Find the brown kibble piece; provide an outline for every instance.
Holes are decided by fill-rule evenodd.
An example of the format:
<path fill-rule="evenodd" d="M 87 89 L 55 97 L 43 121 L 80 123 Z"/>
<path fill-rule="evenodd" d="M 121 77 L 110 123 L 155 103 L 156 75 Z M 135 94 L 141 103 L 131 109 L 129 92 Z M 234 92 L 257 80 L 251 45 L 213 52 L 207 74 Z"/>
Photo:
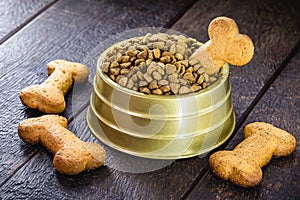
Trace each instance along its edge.
<path fill-rule="evenodd" d="M 140 81 L 139 83 L 139 87 L 146 87 L 148 84 L 148 82 L 146 81 Z"/>
<path fill-rule="evenodd" d="M 42 112 L 47 113 L 53 113 L 57 114 L 63 112 L 65 108 L 65 101 L 64 96 L 71 87 L 72 87 L 73 81 L 78 82 L 83 82 L 87 79 L 88 75 L 88 69 L 85 65 L 78 63 L 74 62 L 70 62 L 63 60 L 55 60 L 47 64 L 47 69 L 49 77 L 42 84 L 29 86 L 25 88 L 20 91 L 19 97 L 22 103 L 30 108 L 37 109 Z"/>
<path fill-rule="evenodd" d="M 184 74 L 183 78 L 189 81 L 190 85 L 191 84 L 195 82 L 195 78 L 192 73 L 188 72 Z"/>
<path fill-rule="evenodd" d="M 125 76 L 121 75 L 117 75 L 115 79 L 115 83 L 116 81 L 118 83 L 121 78 Z"/>
<path fill-rule="evenodd" d="M 56 115 L 45 115 L 41 117 L 27 119 L 21 122 L 18 127 L 18 132 L 19 136 L 24 142 L 32 144 L 42 143 L 46 148 L 54 154 L 53 164 L 57 171 L 64 174 L 71 175 L 75 175 L 86 170 L 91 170 L 95 169 L 99 167 L 103 164 L 105 160 L 106 154 L 105 150 L 99 144 L 90 142 L 83 142 L 78 138 L 70 131 L 66 129 L 67 125 L 67 119 L 63 117 Z"/>
<path fill-rule="evenodd" d="M 194 67 L 189 67 L 187 70 L 186 68 L 186 72 L 189 73 L 193 73 L 194 71 Z"/>
<path fill-rule="evenodd" d="M 161 55 L 160 49 L 156 49 L 158 48 L 154 49 L 153 50 L 154 58 L 157 59 L 159 59 Z"/>
<path fill-rule="evenodd" d="M 191 91 L 196 92 L 202 89 L 203 88 L 199 85 L 195 84 L 191 86 Z"/>
<path fill-rule="evenodd" d="M 163 93 L 161 89 L 156 89 L 151 91 L 153 92 L 151 93 L 158 95 L 162 95 Z"/>
<path fill-rule="evenodd" d="M 167 64 L 166 65 L 166 74 L 170 74 L 169 75 L 174 73 L 176 70 L 176 66 L 175 65 Z"/>
<path fill-rule="evenodd" d="M 182 86 L 181 88 L 180 86 L 179 93 L 180 94 L 186 94 L 190 92 L 190 89 L 188 87 L 184 86 Z"/>
<path fill-rule="evenodd" d="M 136 65 L 134 66 L 137 66 L 141 63 L 146 61 L 143 59 L 136 59 L 134 64 Z"/>
<path fill-rule="evenodd" d="M 148 87 L 150 90 L 157 89 L 158 88 L 157 81 L 155 80 L 153 80 L 149 85 Z"/>
<path fill-rule="evenodd" d="M 150 62 L 152 63 L 148 66 L 147 71 L 147 73 L 150 75 L 155 71 L 157 70 L 157 67 L 155 62 Z"/>
<path fill-rule="evenodd" d="M 160 89 L 165 93 L 169 92 L 170 90 L 170 86 L 168 85 L 163 85 Z"/>
<path fill-rule="evenodd" d="M 203 69 L 203 71 L 202 74 L 204 71 L 204 69 L 200 67 L 202 67 L 201 64 L 197 64 L 195 65 L 194 66 L 194 71 L 197 71 L 198 73 L 198 70 Z"/>
<path fill-rule="evenodd" d="M 148 59 L 153 60 L 154 59 L 153 52 L 150 50 L 148 50 Z"/>
<path fill-rule="evenodd" d="M 204 75 L 203 73 L 204 79 L 204 81 L 207 82 L 209 81 L 209 75 L 205 73 Z"/>
<path fill-rule="evenodd" d="M 128 74 L 126 73 L 130 72 L 130 69 L 121 69 L 120 72 L 121 75 Z"/>
<path fill-rule="evenodd" d="M 183 46 L 177 45 L 176 44 L 176 49 L 179 54 L 184 55 L 185 53 L 185 48 Z"/>
<path fill-rule="evenodd" d="M 157 72 L 161 74 L 162 76 L 165 75 L 165 71 L 164 68 L 165 70 L 165 65 L 162 63 L 158 63 Z"/>
<path fill-rule="evenodd" d="M 153 80 L 152 76 L 146 73 L 147 74 L 143 74 L 144 79 L 149 83 Z"/>
<path fill-rule="evenodd" d="M 197 81 L 198 84 L 202 84 L 204 81 L 204 76 L 202 75 L 200 75 Z"/>
<path fill-rule="evenodd" d="M 136 74 L 133 74 L 131 77 L 131 78 L 135 83 L 138 79 L 138 78 Z"/>
<path fill-rule="evenodd" d="M 200 74 L 204 74 L 205 73 L 205 69 L 203 68 L 201 68 L 197 70 L 197 72 L 200 76 Z"/>
<path fill-rule="evenodd" d="M 110 71 L 111 75 L 118 75 L 120 72 L 121 68 L 111 68 Z"/>
<path fill-rule="evenodd" d="M 208 74 L 212 74 L 218 72 L 220 69 L 226 62 L 233 65 L 240 66 L 247 64 L 252 59 L 254 52 L 254 46 L 252 40 L 248 36 L 244 34 L 240 34 L 238 27 L 234 20 L 227 17 L 217 17 L 209 24 L 208 32 L 210 40 L 200 47 L 190 58 L 192 59 L 198 60 L 205 69 Z"/>
<path fill-rule="evenodd" d="M 139 91 L 146 94 L 150 94 L 152 92 L 148 89 L 150 88 L 144 87 L 140 87 Z"/>
<path fill-rule="evenodd" d="M 132 90 L 137 91 L 138 91 L 138 88 L 137 87 L 133 87 Z"/>
<path fill-rule="evenodd" d="M 128 62 L 120 64 L 121 68 L 125 69 L 123 68 L 127 69 L 130 68 L 131 64 L 131 62 Z"/>
<path fill-rule="evenodd" d="M 146 60 L 147 58 L 147 50 L 143 50 L 143 51 L 137 54 L 137 58 Z"/>
<path fill-rule="evenodd" d="M 170 52 L 166 51 L 164 51 L 163 53 L 162 51 L 161 57 L 167 56 L 171 57 L 171 56 Z"/>
<path fill-rule="evenodd" d="M 165 43 L 163 42 L 155 42 L 154 44 L 154 48 L 161 49 L 167 48 L 165 46 Z"/>
<path fill-rule="evenodd" d="M 188 60 L 183 60 L 179 62 L 184 65 L 186 67 L 190 66 L 189 65 L 189 64 Z"/>
<path fill-rule="evenodd" d="M 121 80 L 118 81 L 118 84 L 124 87 L 127 85 L 128 78 L 127 77 L 123 77 L 119 79 Z"/>
<path fill-rule="evenodd" d="M 186 79 L 180 78 L 179 81 L 180 84 L 184 86 L 190 85 L 190 84 Z"/>
<path fill-rule="evenodd" d="M 167 64 L 165 63 L 170 63 L 171 59 L 171 57 L 169 56 L 163 56 L 165 57 L 161 57 L 160 60 L 162 63 Z"/>
<path fill-rule="evenodd" d="M 168 78 L 169 82 L 174 83 L 179 83 L 178 74 L 174 73 L 175 74 L 168 75 Z"/>
<path fill-rule="evenodd" d="M 110 62 L 109 64 L 109 62 L 107 62 L 103 63 L 100 67 L 101 69 L 104 73 L 108 73 L 109 69 Z"/>
<path fill-rule="evenodd" d="M 153 78 L 158 81 L 162 79 L 162 78 L 161 74 L 156 71 L 155 70 L 152 74 Z"/>
<path fill-rule="evenodd" d="M 139 52 L 138 50 L 133 50 L 135 51 L 130 51 L 126 52 L 126 56 L 127 55 L 131 57 L 135 57 Z"/>
<path fill-rule="evenodd" d="M 180 84 L 172 83 L 170 85 L 170 89 L 174 94 L 178 94 L 180 86 Z"/>
<path fill-rule="evenodd" d="M 116 78 L 115 75 L 110 74 L 112 75 L 109 76 L 111 80 L 112 79 L 114 82 Z"/>
<path fill-rule="evenodd" d="M 125 55 L 121 57 L 121 62 L 124 63 L 131 61 L 130 60 L 130 56 L 127 56 Z"/>
<path fill-rule="evenodd" d="M 184 59 L 183 55 L 178 53 L 176 53 L 175 56 L 178 61 L 180 61 Z"/>
<path fill-rule="evenodd" d="M 158 83 L 159 86 L 168 85 L 170 83 L 166 80 L 162 79 L 163 80 L 159 80 Z"/>
<path fill-rule="evenodd" d="M 139 70 L 136 74 L 139 80 L 144 80 L 143 73 L 140 71 Z"/>
<path fill-rule="evenodd" d="M 177 67 L 176 68 L 177 73 L 182 73 L 180 72 L 184 70 L 185 72 L 185 69 L 183 65 L 182 67 L 180 63 L 177 62 L 173 64 Z"/>
<path fill-rule="evenodd" d="M 216 77 L 210 77 L 209 80 L 212 84 L 213 83 L 218 80 L 217 79 Z"/>
<path fill-rule="evenodd" d="M 132 57 L 130 58 L 130 62 L 134 62 L 136 59 L 135 55 L 134 57 Z"/>
<path fill-rule="evenodd" d="M 227 150 L 219 151 L 211 155 L 209 161 L 211 167 L 214 173 L 224 180 L 229 180 L 238 185 L 244 187 L 252 187 L 258 185 L 262 179 L 262 172 L 261 168 L 269 163 L 273 155 L 278 157 L 290 155 L 296 149 L 296 140 L 291 134 L 281 129 L 275 127 L 270 124 L 262 122 L 254 122 L 246 126 L 244 131 L 245 139 L 231 151 Z"/>
<path fill-rule="evenodd" d="M 119 63 L 116 61 L 115 61 L 111 63 L 110 68 L 114 68 L 119 67 Z"/>
<path fill-rule="evenodd" d="M 134 82 L 132 78 L 130 79 L 129 79 L 126 87 L 130 89 L 132 89 L 134 86 Z"/>
<path fill-rule="evenodd" d="M 195 79 L 195 81 L 198 80 L 199 76 L 199 74 L 198 74 L 195 72 L 194 71 L 193 75 Z"/>

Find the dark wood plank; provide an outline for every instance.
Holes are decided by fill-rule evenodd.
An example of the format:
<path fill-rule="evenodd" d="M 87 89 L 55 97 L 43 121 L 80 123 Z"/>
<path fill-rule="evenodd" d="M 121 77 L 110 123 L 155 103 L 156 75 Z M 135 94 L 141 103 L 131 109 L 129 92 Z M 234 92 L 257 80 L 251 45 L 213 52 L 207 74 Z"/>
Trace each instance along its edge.
<path fill-rule="evenodd" d="M 26 1 L 18 0 L 8 1 L 2 0 L 0 3 L 0 44 L 5 40 L 7 39 L 30 21 L 37 15 L 41 13 L 43 10 L 52 5 L 52 3 L 57 2 L 54 0 L 32 0 Z"/>
<path fill-rule="evenodd" d="M 263 168 L 264 175 L 261 184 L 253 188 L 246 189 L 237 187 L 230 183 L 221 180 L 210 171 L 199 182 L 196 187 L 189 196 L 189 199 L 197 199 L 200 195 L 208 199 L 300 199 L 299 187 L 300 169 L 300 163 L 298 162 L 300 158 L 300 130 L 300 73 L 299 69 L 300 61 L 300 50 L 297 55 L 282 72 L 251 113 L 236 135 L 226 148 L 227 149 L 233 149 L 243 138 L 243 129 L 246 124 L 256 121 L 262 121 L 267 122 L 288 131 L 296 137 L 297 143 L 296 149 L 291 156 L 279 158 L 273 158 L 269 164 Z"/>
<path fill-rule="evenodd" d="M 1 165 L 0 170 L 0 186 L 13 175 L 16 171 L 33 156 L 35 155 L 39 148 L 29 145 L 24 144 L 18 137 L 17 130 L 18 123 L 22 120 L 27 118 L 41 115 L 42 114 L 27 108 L 21 104 L 18 98 L 18 94 L 21 89 L 29 85 L 43 82 L 47 77 L 45 66 L 47 62 L 56 59 L 64 59 L 82 62 L 86 64 L 91 68 L 91 72 L 94 72 L 96 58 L 88 62 L 84 62 L 96 46 L 110 36 L 123 31 L 129 28 L 155 26 L 159 27 L 164 26 L 190 5 L 191 1 L 184 2 L 176 1 L 171 4 L 167 1 L 142 3 L 129 1 L 111 1 L 107 0 L 97 1 L 81 1 L 68 0 L 61 1 L 49 9 L 14 37 L 4 43 L 0 47 L 0 85 L 1 91 L 0 108 L 1 114 L 0 119 L 1 123 L 0 136 L 1 145 L 0 152 L 1 155 L 0 160 Z M 89 101 L 87 96 L 79 95 L 83 99 L 77 99 L 72 92 L 67 97 L 67 102 L 68 106 L 63 115 L 71 119 L 82 107 L 76 107 Z M 81 90 L 91 90 L 90 84 Z"/>
<path fill-rule="evenodd" d="M 63 196 L 70 198 L 108 198 L 123 199 L 141 198 L 158 199 L 179 199 L 187 192 L 207 164 L 207 158 L 202 159 L 198 157 L 177 161 L 165 168 L 152 172 L 140 174 L 134 174 L 122 172 L 107 166 L 92 172 L 73 177 L 64 176 L 56 173 L 52 167 L 51 160 L 52 156 L 43 152 L 38 154 L 25 165 L 0 189 L 9 197 L 14 195 L 18 197 L 25 194 L 36 199 L 40 194 L 44 197 L 59 198 Z M 231 0 L 222 5 L 215 2 L 200 1 L 175 24 L 172 28 L 195 37 L 200 40 L 206 40 L 207 25 L 214 16 L 225 15 L 234 18 L 241 27 L 242 32 L 246 32 L 253 38 L 256 45 L 256 54 L 254 59 L 246 68 L 232 68 L 233 95 L 235 103 L 235 109 L 239 118 L 272 75 L 297 42 L 299 38 L 299 23 L 296 10 L 290 7 L 282 9 L 282 4 L 270 2 L 271 3 L 249 1 L 241 3 Z M 69 40 L 65 45 L 72 48 L 58 54 L 75 59 L 82 59 L 86 52 L 92 50 L 91 39 L 98 41 L 97 34 L 105 38 L 105 33 L 101 34 L 97 28 L 89 27 L 74 42 Z M 84 110 L 71 124 L 69 128 L 79 135 L 83 133 L 81 137 L 85 140 L 95 140 L 86 127 Z M 108 163 L 117 162 L 119 158 L 114 156 L 114 150 L 107 148 L 108 154 Z M 97 26 L 104 28 L 115 30 L 100 23 Z M 281 47 L 280 51 L 274 51 L 274 47 Z M 29 184 L 24 190 L 20 187 L 25 184 Z M 284 24 L 284 27 L 278 27 L 277 24 Z M 252 87 L 246 84 L 250 82 L 253 83 Z M 69 39 L 64 34 L 62 39 Z M 74 14 L 75 10 L 67 12 Z M 65 26 L 71 26 L 66 22 Z M 109 159 L 116 159 L 115 161 Z"/>

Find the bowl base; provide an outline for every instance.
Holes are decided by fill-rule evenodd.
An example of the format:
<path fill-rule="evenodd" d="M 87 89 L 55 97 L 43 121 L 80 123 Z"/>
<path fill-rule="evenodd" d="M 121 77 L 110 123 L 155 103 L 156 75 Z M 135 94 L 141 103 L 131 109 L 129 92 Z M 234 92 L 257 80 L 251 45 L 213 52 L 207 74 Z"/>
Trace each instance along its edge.
<path fill-rule="evenodd" d="M 189 148 L 185 149 L 186 151 L 181 150 L 177 153 L 172 152 L 171 154 L 167 155 L 165 153 L 161 153 L 161 154 L 157 151 L 141 152 L 132 150 L 122 146 L 116 144 L 109 139 L 101 126 L 98 121 L 97 117 L 91 108 L 89 106 L 86 117 L 88 125 L 91 131 L 95 137 L 105 144 L 114 149 L 128 154 L 140 157 L 154 159 L 159 159 L 170 160 L 187 158 L 197 156 L 205 156 L 209 152 L 214 149 L 220 146 L 229 139 L 233 132 L 235 127 L 236 119 L 233 110 L 231 114 L 228 118 L 227 126 L 223 129 L 221 135 L 225 134 L 224 138 L 220 136 L 215 145 L 204 147 L 204 148 L 196 144 L 198 142 L 191 142 L 192 150 Z"/>

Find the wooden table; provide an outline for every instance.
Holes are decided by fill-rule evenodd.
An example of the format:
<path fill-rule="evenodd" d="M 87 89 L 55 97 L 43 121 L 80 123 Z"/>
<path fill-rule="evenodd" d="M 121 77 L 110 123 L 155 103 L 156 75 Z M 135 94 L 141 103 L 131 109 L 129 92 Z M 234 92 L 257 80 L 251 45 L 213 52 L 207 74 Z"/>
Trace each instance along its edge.
<path fill-rule="evenodd" d="M 208 1 L 200 0 L 147 1 L 97 0 L 14 0 L 10 1 L 0 0 L 0 122 L 0 199 L 182 199 L 300 199 L 300 53 L 299 49 L 300 35 L 300 7 L 298 1 L 254 1 L 230 0 L 222 2 L 214 0 Z M 25 107 L 21 103 L 18 96 L 19 91 L 26 86 L 40 83 L 47 78 L 46 63 L 55 59 L 64 59 L 81 62 L 89 66 L 90 71 L 94 73 L 96 57 L 90 56 L 96 46 L 113 35 L 135 28 L 150 27 L 163 27 L 178 31 L 201 41 L 208 41 L 207 26 L 214 17 L 222 15 L 234 18 L 240 27 L 240 31 L 249 35 L 255 43 L 255 55 L 252 61 L 244 67 L 231 67 L 232 98 L 237 119 L 236 129 L 232 137 L 219 149 L 231 149 L 243 139 L 243 128 L 248 122 L 263 121 L 271 123 L 286 130 L 294 135 L 298 142 L 297 148 L 291 156 L 273 159 L 263 170 L 264 176 L 262 182 L 257 187 L 245 189 L 224 181 L 214 175 L 208 165 L 208 156 L 177 160 L 165 167 L 154 171 L 143 173 L 130 173 L 117 170 L 107 165 L 93 171 L 82 173 L 76 176 L 66 176 L 55 171 L 52 164 L 53 155 L 42 146 L 26 144 L 19 139 L 17 132 L 18 123 L 25 119 L 41 115 L 41 113 Z M 69 129 L 84 141 L 97 141 L 88 129 L 85 117 L 88 104 L 88 96 L 80 97 L 76 104 L 72 105 L 72 91 L 66 96 L 68 108 L 61 114 L 69 119 Z M 111 157 L 113 150 L 106 146 L 108 163 L 118 157 Z M 92 78 L 91 76 L 85 90 L 90 91 Z"/>

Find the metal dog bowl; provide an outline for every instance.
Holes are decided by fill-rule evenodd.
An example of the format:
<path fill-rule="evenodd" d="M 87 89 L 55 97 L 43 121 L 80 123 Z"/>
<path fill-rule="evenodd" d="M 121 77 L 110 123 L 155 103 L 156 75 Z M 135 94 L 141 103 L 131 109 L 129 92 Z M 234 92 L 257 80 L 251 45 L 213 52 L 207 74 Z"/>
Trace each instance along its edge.
<path fill-rule="evenodd" d="M 113 81 L 97 67 L 96 74 L 94 80 L 94 90 L 90 98 L 90 106 L 87 113 L 87 121 L 90 128 L 94 135 L 102 142 L 113 148 L 126 153 L 142 157 L 160 159 L 174 159 L 190 157 L 206 153 L 219 146 L 225 142 L 233 132 L 235 125 L 235 117 L 231 100 L 231 86 L 229 80 L 229 67 L 226 63 L 221 69 L 219 79 L 209 87 L 198 92 L 182 95 L 148 95 L 125 88 L 119 85 Z M 100 55 L 98 64 L 101 64 L 110 47 Z"/>

